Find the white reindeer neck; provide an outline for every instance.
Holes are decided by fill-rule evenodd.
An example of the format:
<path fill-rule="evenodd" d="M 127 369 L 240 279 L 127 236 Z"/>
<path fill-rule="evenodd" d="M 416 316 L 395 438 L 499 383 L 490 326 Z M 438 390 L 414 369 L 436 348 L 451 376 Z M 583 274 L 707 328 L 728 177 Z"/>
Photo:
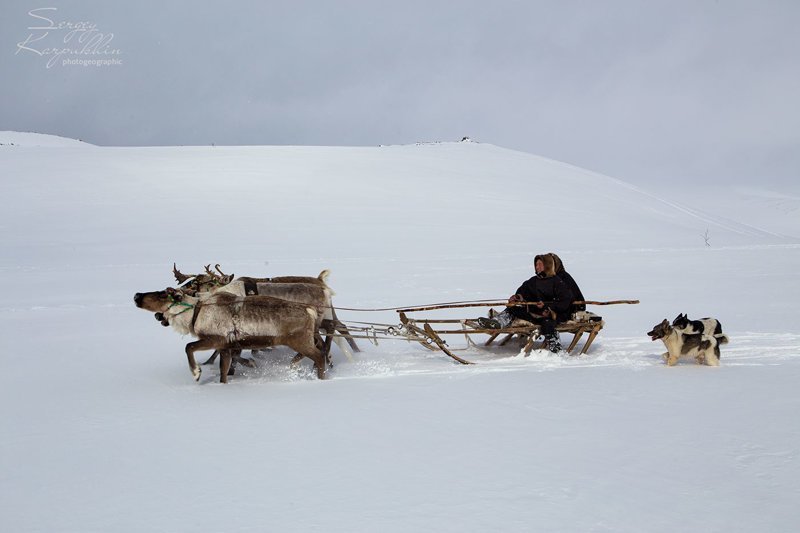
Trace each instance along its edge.
<path fill-rule="evenodd" d="M 200 301 L 198 298 L 184 294 L 180 301 L 176 300 L 171 304 L 163 314 L 164 317 L 175 330 L 183 335 L 192 334 L 193 317 L 194 317 L 196 308 Z"/>

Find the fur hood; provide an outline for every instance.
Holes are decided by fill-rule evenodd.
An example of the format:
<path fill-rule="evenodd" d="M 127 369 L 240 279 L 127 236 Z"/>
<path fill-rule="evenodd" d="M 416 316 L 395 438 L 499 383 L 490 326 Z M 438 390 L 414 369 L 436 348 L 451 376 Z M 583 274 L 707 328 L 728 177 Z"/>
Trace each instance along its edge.
<path fill-rule="evenodd" d="M 555 270 L 556 274 L 560 274 L 560 273 L 564 272 L 565 268 L 564 269 L 563 263 L 559 257 L 559 256 L 554 253 L 551 252 L 546 255 L 549 255 L 554 259 Z"/>
<path fill-rule="evenodd" d="M 534 262 L 541 260 L 544 266 L 544 277 L 547 278 L 555 276 L 557 272 L 557 265 L 561 267 L 561 261 L 553 253 L 544 254 L 535 256 Z"/>

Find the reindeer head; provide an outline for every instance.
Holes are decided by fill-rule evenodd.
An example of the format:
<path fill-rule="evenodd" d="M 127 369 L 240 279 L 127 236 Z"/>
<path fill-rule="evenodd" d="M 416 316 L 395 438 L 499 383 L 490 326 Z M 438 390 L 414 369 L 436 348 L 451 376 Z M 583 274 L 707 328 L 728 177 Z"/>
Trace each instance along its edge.
<path fill-rule="evenodd" d="M 182 291 L 172 288 L 168 288 L 162 291 L 158 291 L 142 293 L 135 293 L 134 298 L 135 306 L 156 313 L 161 313 L 163 319 L 163 314 L 172 306 L 182 301 L 184 296 Z"/>

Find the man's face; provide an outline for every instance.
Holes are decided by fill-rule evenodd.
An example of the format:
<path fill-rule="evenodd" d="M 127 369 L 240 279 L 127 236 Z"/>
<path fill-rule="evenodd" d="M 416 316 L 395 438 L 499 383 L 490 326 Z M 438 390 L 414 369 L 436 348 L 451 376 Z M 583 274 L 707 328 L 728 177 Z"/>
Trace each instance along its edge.
<path fill-rule="evenodd" d="M 542 260 L 536 260 L 535 263 L 535 270 L 536 274 L 538 274 L 544 271 L 544 265 Z"/>

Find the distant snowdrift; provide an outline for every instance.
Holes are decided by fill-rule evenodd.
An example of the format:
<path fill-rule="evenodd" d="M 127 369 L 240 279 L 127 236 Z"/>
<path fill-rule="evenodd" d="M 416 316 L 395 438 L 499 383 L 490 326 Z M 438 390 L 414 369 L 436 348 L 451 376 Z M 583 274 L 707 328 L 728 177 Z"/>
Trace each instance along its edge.
<path fill-rule="evenodd" d="M 27 132 L 5 131 L 0 131 L 0 146 L 40 147 L 64 147 L 87 146 L 95 146 L 79 140 L 52 135 Z"/>

